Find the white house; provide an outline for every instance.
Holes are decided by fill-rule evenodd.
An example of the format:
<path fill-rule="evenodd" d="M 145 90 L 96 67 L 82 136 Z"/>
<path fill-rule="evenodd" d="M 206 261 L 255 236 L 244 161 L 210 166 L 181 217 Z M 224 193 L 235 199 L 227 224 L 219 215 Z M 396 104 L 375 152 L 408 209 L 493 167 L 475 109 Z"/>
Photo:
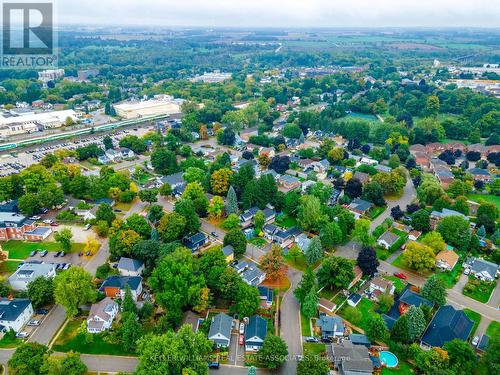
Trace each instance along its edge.
<path fill-rule="evenodd" d="M 90 333 L 99 333 L 110 328 L 118 312 L 119 308 L 118 304 L 108 297 L 107 297 L 97 303 L 92 305 L 90 311 L 89 315 L 87 319 L 87 331 Z"/>
<path fill-rule="evenodd" d="M 53 278 L 56 273 L 54 264 L 38 263 L 25 263 L 14 272 L 8 279 L 11 286 L 14 290 L 27 290 L 28 284 L 38 277 L 41 276 Z"/>
<path fill-rule="evenodd" d="M 144 270 L 144 262 L 134 259 L 125 257 L 121 257 L 118 263 L 117 268 L 121 276 L 140 276 Z"/>
<path fill-rule="evenodd" d="M 218 348 L 223 347 L 228 347 L 230 344 L 233 319 L 228 315 L 222 312 L 212 318 L 212 320 L 209 331 L 208 339 L 214 342 Z"/>
<path fill-rule="evenodd" d="M 370 293 L 377 295 L 384 293 L 394 294 L 395 288 L 394 284 L 392 281 L 383 279 L 379 277 L 374 277 L 370 282 L 369 287 Z"/>
<path fill-rule="evenodd" d="M 0 330 L 5 331 L 12 330 L 16 332 L 20 331 L 23 326 L 27 323 L 32 316 L 34 311 L 30 299 L 16 299 L 0 298 Z"/>
<path fill-rule="evenodd" d="M 377 243 L 378 245 L 382 246 L 387 249 L 391 248 L 399 239 L 399 236 L 389 231 L 387 231 L 384 233 L 378 238 Z"/>

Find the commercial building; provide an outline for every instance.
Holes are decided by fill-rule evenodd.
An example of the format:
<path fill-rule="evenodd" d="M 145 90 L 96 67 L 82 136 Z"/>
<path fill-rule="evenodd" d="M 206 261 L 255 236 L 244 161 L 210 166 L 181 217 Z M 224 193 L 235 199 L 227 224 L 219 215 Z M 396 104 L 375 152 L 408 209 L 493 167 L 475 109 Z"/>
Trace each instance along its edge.
<path fill-rule="evenodd" d="M 73 110 L 63 110 L 61 111 L 53 111 L 36 113 L 30 112 L 23 114 L 8 117 L 0 115 L 0 137 L 6 137 L 21 134 L 27 134 L 40 131 L 47 129 L 57 128 L 63 126 L 66 122 L 68 118 L 75 122 L 79 119 L 79 114 Z"/>
<path fill-rule="evenodd" d="M 25 263 L 17 269 L 9 278 L 9 283 L 14 290 L 27 290 L 28 284 L 33 281 L 38 277 L 45 277 L 50 278 L 54 277 L 56 273 L 54 264 L 48 263 Z"/>
<path fill-rule="evenodd" d="M 141 118 L 142 117 L 158 115 L 169 115 L 181 113 L 181 108 L 182 100 L 174 99 L 170 96 L 163 96 L 162 98 L 135 102 L 125 102 L 114 106 L 117 115 L 125 119 Z"/>
<path fill-rule="evenodd" d="M 37 227 L 34 220 L 27 218 L 23 215 L 11 212 L 0 212 L 0 241 L 15 240 L 19 240 L 40 241 L 48 237 L 52 232 L 51 227 Z"/>
<path fill-rule="evenodd" d="M 53 69 L 51 70 L 46 70 L 39 72 L 38 73 L 38 79 L 43 82 L 46 83 L 49 81 L 53 81 L 58 79 L 64 77 L 65 73 L 64 69 Z"/>
<path fill-rule="evenodd" d="M 226 73 L 218 71 L 220 70 L 216 70 L 212 72 L 204 72 L 204 74 L 203 75 L 199 75 L 190 79 L 191 82 L 218 83 L 227 80 L 231 79 L 232 75 L 231 73 Z"/>

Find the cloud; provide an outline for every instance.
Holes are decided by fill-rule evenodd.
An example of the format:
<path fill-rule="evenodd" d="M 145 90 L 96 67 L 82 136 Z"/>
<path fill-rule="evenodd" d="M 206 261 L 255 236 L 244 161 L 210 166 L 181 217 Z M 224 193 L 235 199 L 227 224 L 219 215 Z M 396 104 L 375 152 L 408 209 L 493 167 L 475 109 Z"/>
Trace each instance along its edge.
<path fill-rule="evenodd" d="M 500 27 L 500 7 L 492 5 L 493 0 L 351 0 L 175 0 L 87 0 L 76 3 L 75 0 L 57 0 L 58 20 L 63 24 L 69 23 L 88 24 L 130 24 L 159 26 L 280 27 L 401 27 L 407 26 L 438 27 L 462 26 L 481 27 Z"/>

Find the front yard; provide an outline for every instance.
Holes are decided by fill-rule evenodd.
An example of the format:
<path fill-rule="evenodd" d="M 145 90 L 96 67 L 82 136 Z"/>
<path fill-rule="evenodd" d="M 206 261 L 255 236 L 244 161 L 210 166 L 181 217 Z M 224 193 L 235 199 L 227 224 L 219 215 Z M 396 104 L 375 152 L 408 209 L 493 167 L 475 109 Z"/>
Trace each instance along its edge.
<path fill-rule="evenodd" d="M 460 260 L 451 271 L 437 271 L 436 273 L 438 278 L 440 279 L 444 282 L 447 289 L 451 289 L 456 284 L 460 277 L 463 271 L 463 268 Z"/>
<path fill-rule="evenodd" d="M 488 327 L 487 326 L 486 334 L 491 338 L 497 336 L 497 337 L 500 336 L 500 322 L 496 321 L 492 321 Z"/>
<path fill-rule="evenodd" d="M 470 336 L 473 337 L 479 325 L 481 320 L 481 316 L 479 313 L 465 307 L 464 312 L 470 319 L 474 321 L 474 325 L 472 330 Z"/>
<path fill-rule="evenodd" d="M 311 336 L 310 324 L 310 320 L 308 319 L 300 312 L 301 326 L 301 330 L 302 336 Z"/>
<path fill-rule="evenodd" d="M 267 242 L 264 238 L 260 237 L 252 237 L 248 242 L 253 245 L 259 248 L 260 248 L 266 245 L 267 243 Z"/>
<path fill-rule="evenodd" d="M 2 244 L 3 250 L 9 252 L 9 259 L 23 259 L 27 258 L 32 251 L 37 250 L 58 251 L 62 250 L 60 244 L 56 242 L 30 242 L 11 240 L 5 242 Z M 72 243 L 72 247 L 71 252 L 80 252 L 84 250 L 85 244 L 81 243 Z"/>
<path fill-rule="evenodd" d="M 469 279 L 463 290 L 463 294 L 478 301 L 483 303 L 487 303 L 496 285 L 496 281 L 491 282 L 481 281 L 476 279 L 470 276 Z"/>
<path fill-rule="evenodd" d="M 92 334 L 93 339 L 92 342 L 87 342 L 84 334 L 79 333 L 80 328 L 85 318 L 75 318 L 67 323 L 63 330 L 57 338 L 52 348 L 54 351 L 65 352 L 73 351 L 86 354 L 129 355 L 134 355 L 134 353 L 126 351 L 121 343 L 112 343 L 108 333 L 102 334 Z"/>
<path fill-rule="evenodd" d="M 297 257 L 293 258 L 289 255 L 291 254 L 284 255 L 285 262 L 290 266 L 294 268 L 303 272 L 307 269 L 309 265 L 308 264 L 306 260 L 305 255 L 301 252 Z M 312 265 L 313 270 L 314 269 L 321 263 L 320 259 L 318 262 Z"/>
<path fill-rule="evenodd" d="M 316 356 L 320 356 L 322 353 L 326 352 L 326 345 L 322 343 L 304 343 L 304 355 L 308 354 Z"/>
<path fill-rule="evenodd" d="M 409 272 L 418 274 L 422 276 L 428 276 L 432 274 L 432 272 L 431 271 L 425 272 L 418 272 L 412 269 L 407 266 L 403 259 L 403 254 L 405 253 L 401 253 L 391 264 L 397 267 L 408 271 Z"/>

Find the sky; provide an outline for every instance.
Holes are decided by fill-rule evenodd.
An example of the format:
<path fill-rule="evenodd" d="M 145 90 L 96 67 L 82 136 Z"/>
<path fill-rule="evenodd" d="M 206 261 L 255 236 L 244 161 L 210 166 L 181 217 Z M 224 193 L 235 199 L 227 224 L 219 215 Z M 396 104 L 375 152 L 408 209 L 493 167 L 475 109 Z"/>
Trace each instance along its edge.
<path fill-rule="evenodd" d="M 323 27 L 500 27 L 500 0 L 132 0 L 55 0 L 59 23 L 64 24 L 132 25 L 173 26 L 244 27 L 295 27 L 300 28 Z"/>

